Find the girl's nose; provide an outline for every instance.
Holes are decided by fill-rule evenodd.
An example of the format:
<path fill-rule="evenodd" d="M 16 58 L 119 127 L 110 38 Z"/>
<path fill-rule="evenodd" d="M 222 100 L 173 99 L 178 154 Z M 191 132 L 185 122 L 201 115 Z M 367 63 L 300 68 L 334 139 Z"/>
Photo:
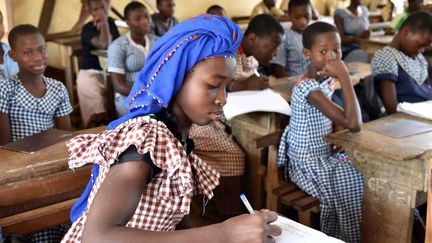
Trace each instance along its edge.
<path fill-rule="evenodd" d="M 219 89 L 217 96 L 215 100 L 215 104 L 220 107 L 223 107 L 226 103 L 226 93 L 225 89 Z"/>

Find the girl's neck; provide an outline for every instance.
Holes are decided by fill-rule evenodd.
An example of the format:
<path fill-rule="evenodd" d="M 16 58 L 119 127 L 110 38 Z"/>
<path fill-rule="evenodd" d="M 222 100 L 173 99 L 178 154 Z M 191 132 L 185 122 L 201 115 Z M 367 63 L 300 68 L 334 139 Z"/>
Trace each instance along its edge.
<path fill-rule="evenodd" d="M 357 16 L 358 14 L 358 8 L 360 5 L 356 3 L 351 3 L 347 8 L 350 12 Z"/>
<path fill-rule="evenodd" d="M 328 78 L 329 77 L 322 77 L 317 74 L 318 70 L 314 69 L 316 68 L 311 67 L 311 69 L 310 67 L 304 76 L 305 79 L 313 79 L 319 82 L 320 83 Z"/>
<path fill-rule="evenodd" d="M 192 121 L 188 118 L 181 108 L 177 105 L 176 104 L 174 100 L 172 107 L 167 110 L 174 116 L 179 130 L 182 134 L 188 134 L 189 129 L 192 125 Z"/>
<path fill-rule="evenodd" d="M 241 43 L 241 47 L 243 51 L 243 52 L 246 56 L 250 56 L 250 50 L 251 48 L 248 42 L 247 43 L 247 38 L 243 38 L 242 42 Z"/>
<path fill-rule="evenodd" d="M 144 46 L 146 45 L 145 40 L 145 35 L 139 34 L 132 32 L 131 31 L 131 36 L 132 40 L 136 43 Z"/>
<path fill-rule="evenodd" d="M 159 13 L 158 16 L 159 19 L 163 21 L 161 22 L 167 23 L 169 19 L 169 17 L 166 17 Z"/>
<path fill-rule="evenodd" d="M 43 83 L 43 75 L 41 74 L 36 74 L 24 72 L 20 71 L 18 74 L 18 77 L 21 82 L 21 83 L 26 84 L 33 85 L 37 85 L 41 83 Z"/>

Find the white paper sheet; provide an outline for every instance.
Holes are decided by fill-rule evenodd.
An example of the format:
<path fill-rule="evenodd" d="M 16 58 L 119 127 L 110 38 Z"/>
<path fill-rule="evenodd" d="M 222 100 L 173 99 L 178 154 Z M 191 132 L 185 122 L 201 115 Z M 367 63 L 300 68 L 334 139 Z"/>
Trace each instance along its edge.
<path fill-rule="evenodd" d="M 234 92 L 228 93 L 227 102 L 223 109 L 225 117 L 229 120 L 238 115 L 257 111 L 272 112 L 283 113 L 281 114 L 291 115 L 291 109 L 287 101 L 283 99 L 281 95 L 275 92 L 270 89 L 255 91 L 246 91 Z"/>
<path fill-rule="evenodd" d="M 282 230 L 282 234 L 275 238 L 277 243 L 344 243 L 340 240 L 332 237 L 330 237 L 325 234 L 321 232 L 301 224 L 280 215 L 277 220 L 272 224 L 278 225 Z"/>
<path fill-rule="evenodd" d="M 432 101 L 427 101 L 423 102 L 413 103 L 403 102 L 398 104 L 397 109 L 398 112 L 401 112 L 427 119 L 432 120 Z"/>

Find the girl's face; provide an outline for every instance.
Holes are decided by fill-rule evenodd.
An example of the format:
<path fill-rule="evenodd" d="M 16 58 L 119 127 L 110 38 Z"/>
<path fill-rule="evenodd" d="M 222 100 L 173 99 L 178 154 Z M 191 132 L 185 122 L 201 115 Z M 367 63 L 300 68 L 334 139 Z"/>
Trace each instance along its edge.
<path fill-rule="evenodd" d="M 16 39 L 14 47 L 10 53 L 13 60 L 18 63 L 20 71 L 37 75 L 43 74 L 48 64 L 48 60 L 47 47 L 44 39 L 42 35 L 38 33 L 30 34 L 18 36 Z"/>
<path fill-rule="evenodd" d="M 185 78 L 184 82 L 180 90 L 174 99 L 173 108 L 180 110 L 180 119 L 198 124 L 199 125 L 206 125 L 215 120 L 220 120 L 222 113 L 222 108 L 226 102 L 226 87 L 234 78 L 236 64 L 234 58 L 211 58 L 200 62 L 193 68 Z M 177 114 L 177 119 L 179 119 Z"/>
<path fill-rule="evenodd" d="M 127 17 L 126 22 L 129 27 L 131 32 L 138 35 L 144 35 L 148 33 L 149 33 L 150 29 L 151 21 L 150 15 L 145 7 L 132 10 L 128 15 L 128 19 Z"/>
<path fill-rule="evenodd" d="M 420 32 L 414 33 L 410 31 L 405 31 L 405 33 L 400 33 L 402 34 L 401 49 L 402 52 L 409 56 L 415 56 L 424 51 L 426 47 L 430 46 L 432 39 L 432 34 L 428 32 Z"/>
<path fill-rule="evenodd" d="M 304 49 L 304 54 L 306 59 L 310 59 L 311 67 L 317 70 L 322 70 L 324 66 L 328 60 L 337 59 L 341 59 L 341 42 L 338 32 L 327 32 L 316 36 L 315 41 L 310 49 Z"/>

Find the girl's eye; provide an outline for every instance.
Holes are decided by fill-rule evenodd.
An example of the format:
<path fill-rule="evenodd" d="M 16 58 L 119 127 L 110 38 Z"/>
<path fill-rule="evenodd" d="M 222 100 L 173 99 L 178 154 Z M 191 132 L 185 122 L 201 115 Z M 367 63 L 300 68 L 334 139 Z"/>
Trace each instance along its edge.
<path fill-rule="evenodd" d="M 322 54 L 326 54 L 328 52 L 325 50 L 320 50 L 321 55 Z"/>
<path fill-rule="evenodd" d="M 40 54 L 45 54 L 46 52 L 46 48 L 44 47 L 42 48 L 40 48 L 39 51 Z"/>
<path fill-rule="evenodd" d="M 217 89 L 218 87 L 218 85 L 215 86 L 215 85 L 208 84 L 208 87 L 211 89 Z"/>
<path fill-rule="evenodd" d="M 24 54 L 27 55 L 31 55 L 33 53 L 30 51 L 25 51 Z"/>

